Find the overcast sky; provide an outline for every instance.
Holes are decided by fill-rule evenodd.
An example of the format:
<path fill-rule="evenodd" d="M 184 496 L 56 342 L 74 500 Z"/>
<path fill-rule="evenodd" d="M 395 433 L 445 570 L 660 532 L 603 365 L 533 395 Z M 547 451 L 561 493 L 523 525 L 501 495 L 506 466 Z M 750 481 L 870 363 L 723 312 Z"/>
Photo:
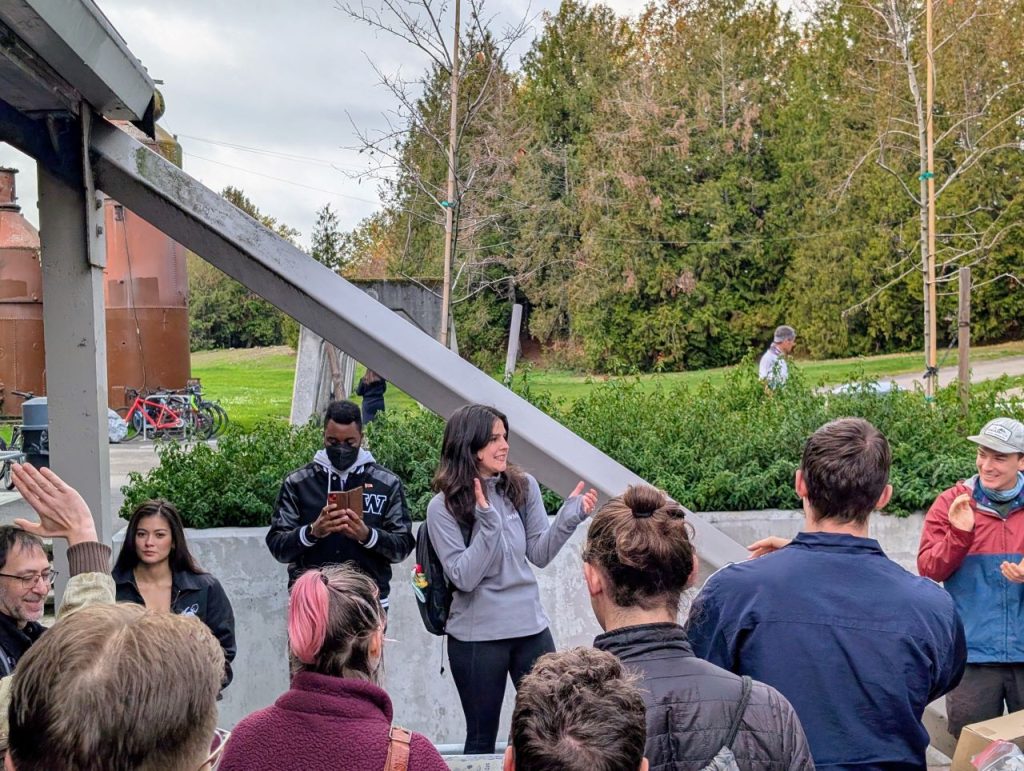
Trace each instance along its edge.
<path fill-rule="evenodd" d="M 301 231 L 300 243 L 307 246 L 316 211 L 329 202 L 338 213 L 342 227 L 347 230 L 378 208 L 377 185 L 372 179 L 358 183 L 345 173 L 365 169 L 364 157 L 349 148 L 356 144 L 352 121 L 364 129 L 382 125 L 381 113 L 396 107 L 369 64 L 367 56 L 388 73 L 401 68 L 407 74 L 423 72 L 426 60 L 408 45 L 372 31 L 340 12 L 334 0 L 182 0 L 97 0 L 98 4 L 154 79 L 159 81 L 168 106 L 160 125 L 177 135 L 184 151 L 184 168 L 216 192 L 231 184 L 244 190 L 262 211 Z M 516 22 L 526 14 L 533 20 L 531 38 L 541 29 L 540 13 L 557 9 L 559 0 L 488 0 L 497 27 Z M 30 159 L 0 143 L 0 162 L 20 168 L 18 188 L 20 202 L 28 218 L 37 224 L 35 168 Z M 644 5 L 643 0 L 612 0 L 606 4 L 623 14 L 636 14 Z M 364 0 L 371 7 L 380 0 Z"/>

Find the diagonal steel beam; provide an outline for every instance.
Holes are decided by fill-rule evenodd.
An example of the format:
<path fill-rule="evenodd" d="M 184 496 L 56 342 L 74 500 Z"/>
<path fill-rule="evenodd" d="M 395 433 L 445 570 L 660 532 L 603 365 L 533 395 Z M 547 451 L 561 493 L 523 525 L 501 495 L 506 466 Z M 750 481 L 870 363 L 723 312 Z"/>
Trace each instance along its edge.
<path fill-rule="evenodd" d="M 566 495 L 580 478 L 595 486 L 605 498 L 619 494 L 630 484 L 641 482 L 639 477 L 431 338 L 183 172 L 115 127 L 97 122 L 92 133 L 91 153 L 97 186 L 146 220 L 359 361 L 379 373 L 444 418 L 468 402 L 491 403 L 509 416 L 513 458 L 553 490 Z M 746 557 L 745 550 L 715 527 L 694 517 L 698 548 L 705 564 L 712 568 Z"/>

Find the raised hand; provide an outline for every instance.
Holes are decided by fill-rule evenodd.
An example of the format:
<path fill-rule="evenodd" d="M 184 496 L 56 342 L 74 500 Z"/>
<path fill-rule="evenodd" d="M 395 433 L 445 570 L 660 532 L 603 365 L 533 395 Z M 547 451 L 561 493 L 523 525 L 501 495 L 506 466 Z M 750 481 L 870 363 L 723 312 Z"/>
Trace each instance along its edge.
<path fill-rule="evenodd" d="M 597 493 L 594 488 L 590 488 L 583 496 L 581 506 L 584 513 L 589 516 L 595 509 L 597 501 Z M 574 498 L 581 495 L 585 487 L 585 483 L 581 479 L 569 497 Z"/>
<path fill-rule="evenodd" d="M 474 478 L 474 489 L 476 501 L 476 507 L 483 510 L 488 509 L 490 505 L 483 491 L 483 487 L 479 478 Z"/>
<path fill-rule="evenodd" d="M 15 519 L 15 525 L 42 538 L 65 538 L 71 546 L 79 543 L 97 541 L 97 537 L 94 520 L 87 504 L 79 493 L 48 468 L 38 469 L 28 464 L 12 464 L 12 480 L 25 501 L 34 509 L 41 520 L 37 523 L 22 519 Z"/>
<path fill-rule="evenodd" d="M 792 540 L 776 536 L 771 536 L 759 540 L 749 545 L 747 548 L 751 553 L 750 557 L 751 559 L 763 556 L 783 548 L 789 544 Z"/>
<path fill-rule="evenodd" d="M 964 493 L 955 498 L 950 507 L 948 513 L 948 517 L 951 524 L 956 528 L 963 531 L 973 531 L 975 524 L 975 514 L 970 504 L 971 498 L 970 494 Z"/>

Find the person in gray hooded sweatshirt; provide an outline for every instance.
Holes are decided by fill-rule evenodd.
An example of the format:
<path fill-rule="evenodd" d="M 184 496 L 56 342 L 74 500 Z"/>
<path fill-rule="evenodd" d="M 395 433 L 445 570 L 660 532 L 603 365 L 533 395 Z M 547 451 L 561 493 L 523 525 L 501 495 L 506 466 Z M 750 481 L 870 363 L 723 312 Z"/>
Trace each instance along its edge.
<path fill-rule="evenodd" d="M 334 401 L 328 405 L 324 422 L 324 447 L 316 452 L 312 461 L 286 476 L 279 492 L 266 542 L 274 558 L 289 565 L 289 588 L 306 569 L 351 562 L 378 583 L 382 607 L 387 608 L 393 564 L 400 562 L 413 551 L 415 541 L 401 481 L 394 473 L 376 463 L 371 453 L 362 446 L 362 426 L 359 406 L 350 401 Z M 331 492 L 352 490 L 362 487 L 362 513 L 331 503 L 328 499 Z"/>
<path fill-rule="evenodd" d="M 508 463 L 508 422 L 505 415 L 486 405 L 466 405 L 455 412 L 447 423 L 443 438 L 441 461 L 434 480 L 435 495 L 427 507 L 428 534 L 454 592 L 447 624 L 449 662 L 468 726 L 464 754 L 493 754 L 507 676 L 517 685 L 541 655 L 555 650 L 547 616 L 541 606 L 537 581 L 528 561 L 541 568 L 549 563 L 576 529 L 596 507 L 597 494 L 592 488 L 583 495 L 584 485 L 581 481 L 550 524 L 536 479 Z"/>

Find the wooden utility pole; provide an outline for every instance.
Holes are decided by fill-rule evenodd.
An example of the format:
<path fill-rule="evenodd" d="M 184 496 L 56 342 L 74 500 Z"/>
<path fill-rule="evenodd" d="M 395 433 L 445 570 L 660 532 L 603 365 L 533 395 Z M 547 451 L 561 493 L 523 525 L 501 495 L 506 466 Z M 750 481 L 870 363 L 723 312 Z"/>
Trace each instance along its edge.
<path fill-rule="evenodd" d="M 933 125 L 935 77 L 933 59 L 933 0 L 925 0 L 926 10 L 926 127 L 927 167 L 925 172 L 927 187 L 927 254 L 924 269 L 924 304 L 926 373 L 925 380 L 926 397 L 934 398 L 937 384 L 936 319 L 937 314 L 936 299 L 936 268 L 935 264 L 936 240 L 935 236 L 936 224 L 934 166 L 934 134 Z"/>
<path fill-rule="evenodd" d="M 454 39 L 451 60 L 450 99 L 450 126 L 448 152 L 447 198 L 443 203 L 445 210 L 445 235 L 441 318 L 439 339 L 442 345 L 448 346 L 448 338 L 451 295 L 451 279 L 453 255 L 454 219 L 456 202 L 456 167 L 458 123 L 459 56 L 460 40 L 460 0 L 455 0 L 454 9 Z"/>
<path fill-rule="evenodd" d="M 958 341 L 958 388 L 962 412 L 965 416 L 968 410 L 970 387 L 969 355 L 970 349 L 970 314 L 971 270 L 968 266 L 959 269 Z"/>

